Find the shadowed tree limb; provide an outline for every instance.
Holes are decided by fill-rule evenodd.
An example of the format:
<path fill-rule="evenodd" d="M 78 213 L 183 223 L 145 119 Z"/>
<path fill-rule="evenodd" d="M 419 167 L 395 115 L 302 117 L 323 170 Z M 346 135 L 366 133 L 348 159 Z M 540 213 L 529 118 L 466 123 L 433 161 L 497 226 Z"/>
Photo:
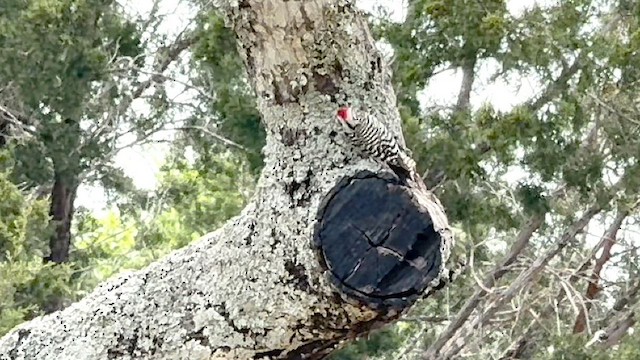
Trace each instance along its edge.
<path fill-rule="evenodd" d="M 602 249 L 601 255 L 595 259 L 595 263 L 592 270 L 585 295 L 586 305 L 577 316 L 574 324 L 573 333 L 580 333 L 584 332 L 587 326 L 587 312 L 591 307 L 591 303 L 601 291 L 602 289 L 599 285 L 602 270 L 605 265 L 611 258 L 611 250 L 616 241 L 617 234 L 624 220 L 628 215 L 630 210 L 623 210 L 618 213 L 612 223 L 602 237 L 597 247 Z"/>

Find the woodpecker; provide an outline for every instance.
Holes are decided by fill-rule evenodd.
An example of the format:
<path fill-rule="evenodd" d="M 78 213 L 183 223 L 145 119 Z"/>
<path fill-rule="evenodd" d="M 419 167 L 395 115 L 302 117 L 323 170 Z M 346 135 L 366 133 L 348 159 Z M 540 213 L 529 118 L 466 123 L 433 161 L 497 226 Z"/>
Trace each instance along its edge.
<path fill-rule="evenodd" d="M 338 109 L 336 116 L 346 135 L 356 149 L 386 165 L 399 176 L 405 179 L 414 177 L 416 173 L 415 167 L 415 163 L 404 148 L 400 146 L 396 138 L 388 129 L 385 125 L 369 114 L 360 115 L 355 113 L 350 107 L 342 107 Z"/>
<path fill-rule="evenodd" d="M 422 190 L 422 195 L 415 198 L 429 214 L 435 229 L 440 235 L 441 266 L 438 274 L 430 283 L 425 291 L 427 295 L 442 288 L 452 281 L 466 269 L 466 262 L 461 260 L 451 269 L 446 268 L 445 265 L 449 259 L 454 242 L 453 234 L 449 228 L 448 221 L 442 205 L 436 196 L 428 190 L 417 172 L 415 162 L 405 148 L 401 146 L 397 139 L 387 127 L 373 116 L 367 113 L 361 116 L 349 107 L 340 107 L 337 112 L 336 117 L 348 139 L 355 148 L 366 155 L 387 166 L 403 181 L 409 180 L 418 188 Z"/>

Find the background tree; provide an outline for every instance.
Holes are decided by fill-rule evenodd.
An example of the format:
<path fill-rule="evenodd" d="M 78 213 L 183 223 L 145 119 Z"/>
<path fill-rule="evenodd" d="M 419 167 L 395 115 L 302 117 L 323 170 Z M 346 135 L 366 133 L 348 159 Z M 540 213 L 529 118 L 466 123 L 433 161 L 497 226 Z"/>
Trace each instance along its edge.
<path fill-rule="evenodd" d="M 22 141 L 5 144 L 12 160 L 11 180 L 42 195 L 49 194 L 51 221 L 55 229 L 49 240 L 48 250 L 43 255 L 45 260 L 58 264 L 69 262 L 72 248 L 72 232 L 77 190 L 80 186 L 99 185 L 110 191 L 123 191 L 131 188 L 130 181 L 113 163 L 114 155 L 123 148 L 146 141 L 150 136 L 166 127 L 165 90 L 161 84 L 162 74 L 195 39 L 186 31 L 174 39 L 156 36 L 143 40 L 149 33 L 154 34 L 159 23 L 157 3 L 145 19 L 137 19 L 126 16 L 123 9 L 114 1 L 60 1 L 9 2 L 3 5 L 0 42 L 2 49 L 3 68 L 0 74 L 0 100 L 4 121 L 11 127 L 31 135 Z M 41 309 L 48 312 L 64 307 L 65 297 L 51 296 Z M 144 99 L 154 110 L 147 116 L 139 116 L 131 105 Z M 61 276 L 60 281 L 71 287 L 71 278 Z"/>
<path fill-rule="evenodd" d="M 41 240 L 50 234 L 47 212 L 47 204 L 43 201 L 37 200 L 21 191 L 17 186 L 9 181 L 7 172 L 3 171 L 0 175 L 0 192 L 4 195 L 0 211 L 0 265 L 0 292 L 1 296 L 0 307 L 0 333 L 5 333 L 16 325 L 31 317 L 38 309 L 38 305 L 46 302 L 50 296 L 56 295 L 65 288 L 59 279 L 68 276 L 69 269 L 64 267 L 55 267 L 48 265 L 42 265 L 42 256 L 46 251 L 46 242 Z M 0 156 L 6 156 L 3 151 Z"/>

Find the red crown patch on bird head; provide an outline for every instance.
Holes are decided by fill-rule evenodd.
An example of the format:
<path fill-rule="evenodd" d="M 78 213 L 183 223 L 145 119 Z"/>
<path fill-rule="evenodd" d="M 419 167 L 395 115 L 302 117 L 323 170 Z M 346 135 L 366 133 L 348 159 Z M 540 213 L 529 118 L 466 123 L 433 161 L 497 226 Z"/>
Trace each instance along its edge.
<path fill-rule="evenodd" d="M 351 119 L 351 109 L 348 107 L 340 107 L 337 112 L 337 116 L 343 121 L 347 121 Z"/>

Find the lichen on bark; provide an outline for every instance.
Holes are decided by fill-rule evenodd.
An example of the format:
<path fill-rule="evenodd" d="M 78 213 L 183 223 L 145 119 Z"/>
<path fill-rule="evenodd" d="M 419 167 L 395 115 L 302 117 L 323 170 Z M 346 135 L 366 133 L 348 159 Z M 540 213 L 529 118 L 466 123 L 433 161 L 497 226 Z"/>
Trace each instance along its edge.
<path fill-rule="evenodd" d="M 220 1 L 220 7 L 237 36 L 240 51 L 257 96 L 257 102 L 267 133 L 265 164 L 253 198 L 241 214 L 192 245 L 180 250 L 140 271 L 124 274 L 103 284 L 84 299 L 64 310 L 23 324 L 0 340 L 0 359 L 90 359 L 117 358 L 155 359 L 294 358 L 303 353 L 319 358 L 332 347 L 396 316 L 341 301 L 325 278 L 312 248 L 312 238 L 317 209 L 323 197 L 341 177 L 363 170 L 380 171 L 380 166 L 352 151 L 340 135 L 334 117 L 336 106 L 347 103 L 364 105 L 381 119 L 402 139 L 399 120 L 389 74 L 368 31 L 366 21 L 351 1 L 337 0 L 292 1 L 278 0 Z"/>

